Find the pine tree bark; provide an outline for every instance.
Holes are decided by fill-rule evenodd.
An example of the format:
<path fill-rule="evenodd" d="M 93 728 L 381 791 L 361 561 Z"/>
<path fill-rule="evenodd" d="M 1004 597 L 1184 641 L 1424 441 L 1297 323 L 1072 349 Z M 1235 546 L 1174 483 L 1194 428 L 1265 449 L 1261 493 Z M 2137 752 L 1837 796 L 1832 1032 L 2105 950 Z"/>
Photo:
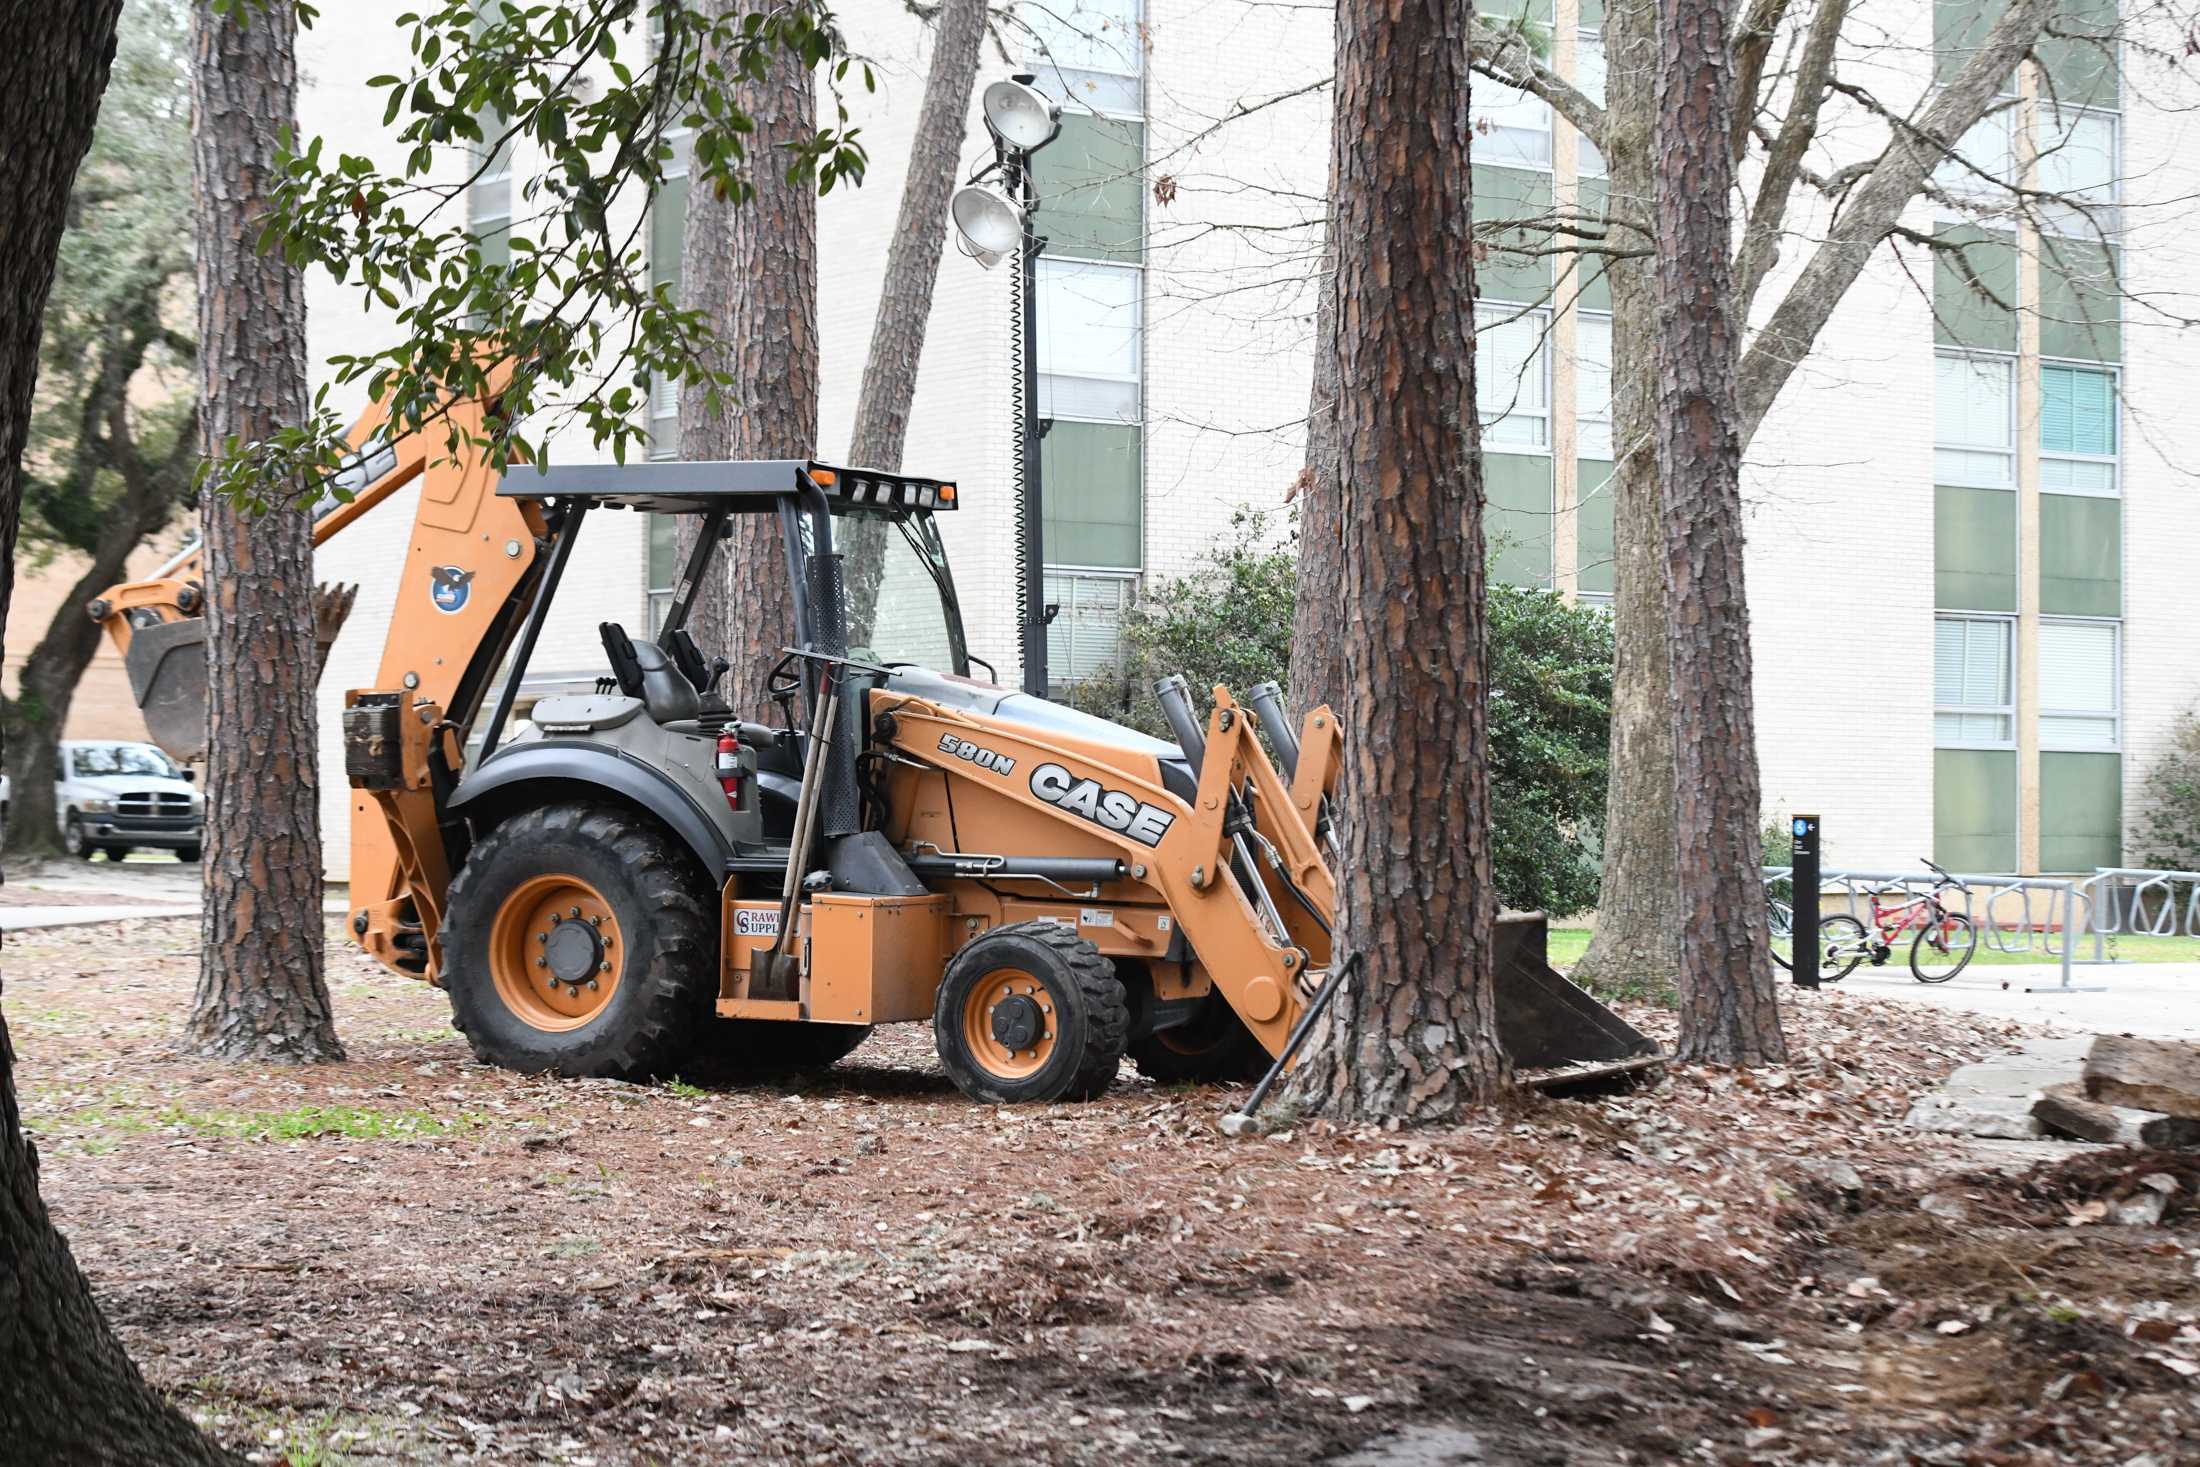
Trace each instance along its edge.
<path fill-rule="evenodd" d="M 1491 944 L 1497 905 L 1490 848 L 1482 494 L 1472 380 L 1471 202 L 1466 7 L 1343 0 L 1337 9 L 1335 192 L 1338 479 L 1342 493 L 1343 699 L 1355 712 L 1346 752 L 1341 896 L 1336 953 L 1360 958 L 1361 971 L 1338 992 L 1320 1046 L 1303 1061 L 1290 1092 L 1298 1103 L 1350 1124 L 1448 1121 L 1508 1085 L 1511 1068 L 1496 1036 Z"/>
<path fill-rule="evenodd" d="M 1733 82 L 1723 0 L 1665 0 L 1657 39 L 1656 98 L 1653 121 L 1658 401 L 1657 460 L 1665 510 L 1666 604 L 1673 698 L 1676 847 L 1681 915 L 1679 1058 L 1723 1064 L 1781 1063 L 1787 1058 L 1770 961 L 1760 867 L 1759 798 L 1740 492 L 1741 437 L 1737 385 L 1738 340 L 1732 314 Z"/>
<path fill-rule="evenodd" d="M 208 765 L 200 978 L 182 1041 L 186 1051 L 211 1056 L 309 1062 L 342 1058 L 325 981 L 315 693 L 317 667 L 310 514 L 291 499 L 252 513 L 211 492 L 202 503 L 206 586 Z M 193 124 L 201 422 L 206 455 L 217 458 L 232 440 L 251 442 L 303 421 L 307 410 L 304 289 L 300 272 L 256 246 L 275 177 L 276 135 L 296 122 L 296 12 L 285 6 L 246 11 L 249 26 L 217 12 L 215 0 L 198 0 L 194 13 Z"/>
<path fill-rule="evenodd" d="M 816 192 L 814 181 L 788 179 L 786 146 L 815 132 L 815 83 L 810 68 L 783 54 L 775 56 L 762 79 L 744 79 L 733 90 L 733 105 L 753 120 L 745 168 L 754 193 L 743 203 L 720 197 L 698 179 L 691 190 L 683 253 L 683 303 L 708 312 L 719 331 L 735 387 L 722 405 L 722 450 L 690 450 L 688 399 L 683 395 L 682 456 L 689 458 L 810 458 L 817 450 L 820 362 L 817 319 Z M 771 665 L 796 640 L 794 609 L 778 524 L 771 516 L 736 515 L 719 557 L 725 567 L 724 602 L 722 653 L 732 663 L 723 689 L 727 702 L 741 717 L 764 718 L 769 708 L 766 686 Z M 690 296 L 687 271 L 694 265 L 724 274 L 705 283 L 708 295 Z"/>
<path fill-rule="evenodd" d="M 894 471 L 901 468 L 905 440 L 948 222 L 948 204 L 956 180 L 971 96 L 989 16 L 987 0 L 943 0 L 934 23 L 933 52 L 894 231 L 888 249 L 880 305 L 861 380 L 849 453 L 851 465 Z M 852 646 L 870 641 L 889 528 L 883 520 L 868 516 L 840 521 Z"/>
<path fill-rule="evenodd" d="M 1670 983 L 1680 961 L 1679 875 L 1676 864 L 1673 720 L 1667 631 L 1664 517 L 1656 449 L 1657 388 L 1653 265 L 1647 258 L 1627 256 L 1610 259 L 1606 268 L 1612 297 L 1615 464 L 1613 481 L 1615 661 L 1607 807 L 1602 836 L 1600 894 L 1592 940 L 1573 973 L 1577 980 L 1617 986 Z M 1648 218 L 1652 201 L 1651 126 L 1655 88 L 1656 0 L 1613 0 L 1607 7 L 1604 31 L 1608 60 L 1605 157 L 1614 216 Z"/>
<path fill-rule="evenodd" d="M 150 1462 L 189 1464 L 231 1462 L 145 1383 L 108 1324 L 39 1194 L 39 1160 L 22 1129 L 13 1073 L 15 1058 L 4 1017 L 0 1015 L 0 1381 L 0 1449 L 9 1459 L 68 1467 L 103 1467 Z M 12 597 L 13 561 L 22 497 L 21 463 L 30 421 L 41 325 L 74 176 L 91 138 L 112 57 L 120 0 L 85 0 L 69 6 L 0 3 L 0 26 L 11 39 L 0 68 L 0 270 L 0 628 Z"/>
<path fill-rule="evenodd" d="M 1336 342 L 1337 316 L 1335 235 L 1332 227 L 1325 232 L 1314 340 L 1304 463 L 1296 485 L 1299 543 L 1293 631 L 1286 686 L 1291 706 L 1301 714 L 1329 702 L 1344 716 L 1340 646 L 1343 609 L 1339 594 L 1342 554 L 1341 500 L 1337 476 L 1338 428 L 1337 411 L 1338 371 Z M 1329 196 L 1337 195 L 1333 160 Z"/>

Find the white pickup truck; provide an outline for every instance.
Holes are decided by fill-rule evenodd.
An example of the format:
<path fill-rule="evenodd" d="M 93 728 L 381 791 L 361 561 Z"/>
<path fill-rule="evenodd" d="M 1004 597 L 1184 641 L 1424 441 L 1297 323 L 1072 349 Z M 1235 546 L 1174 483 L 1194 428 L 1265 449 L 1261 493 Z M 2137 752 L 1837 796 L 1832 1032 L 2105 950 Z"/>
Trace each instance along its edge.
<path fill-rule="evenodd" d="M 110 861 L 119 861 L 135 848 L 170 849 L 184 862 L 198 861 L 203 843 L 204 799 L 192 784 L 194 776 L 152 743 L 67 739 L 59 745 L 60 776 L 55 785 L 56 814 L 65 849 L 73 856 L 89 860 L 95 852 L 105 852 Z M 0 826 L 5 824 L 9 791 L 6 776 L 0 774 Z"/>

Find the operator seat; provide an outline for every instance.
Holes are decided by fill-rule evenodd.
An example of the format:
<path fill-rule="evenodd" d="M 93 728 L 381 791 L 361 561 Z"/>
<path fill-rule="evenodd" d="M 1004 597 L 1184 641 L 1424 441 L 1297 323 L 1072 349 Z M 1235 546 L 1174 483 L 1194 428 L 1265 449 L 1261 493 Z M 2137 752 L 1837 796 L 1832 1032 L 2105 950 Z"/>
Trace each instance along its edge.
<path fill-rule="evenodd" d="M 641 698 L 651 719 L 660 725 L 697 718 L 701 710 L 701 697 L 694 685 L 657 643 L 649 640 L 633 641 L 618 623 L 604 623 L 598 628 L 615 677 L 624 695 Z"/>

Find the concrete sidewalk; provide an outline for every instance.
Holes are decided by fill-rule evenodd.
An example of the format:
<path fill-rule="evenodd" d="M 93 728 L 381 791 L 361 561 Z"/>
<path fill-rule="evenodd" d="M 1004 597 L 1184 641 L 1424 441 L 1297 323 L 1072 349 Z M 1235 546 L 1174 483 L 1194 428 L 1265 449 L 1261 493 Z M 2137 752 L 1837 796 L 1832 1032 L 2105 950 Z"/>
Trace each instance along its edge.
<path fill-rule="evenodd" d="M 2059 991 L 2060 965 L 1975 965 L 1943 985 L 1922 985 L 1895 963 L 1883 969 L 1861 968 L 1835 986 L 1868 995 L 2005 1018 L 2047 1023 L 2088 1034 L 2110 1033 L 2193 1040 L 2200 1039 L 2200 963 L 2137 963 L 2072 967 L 2073 992 Z"/>

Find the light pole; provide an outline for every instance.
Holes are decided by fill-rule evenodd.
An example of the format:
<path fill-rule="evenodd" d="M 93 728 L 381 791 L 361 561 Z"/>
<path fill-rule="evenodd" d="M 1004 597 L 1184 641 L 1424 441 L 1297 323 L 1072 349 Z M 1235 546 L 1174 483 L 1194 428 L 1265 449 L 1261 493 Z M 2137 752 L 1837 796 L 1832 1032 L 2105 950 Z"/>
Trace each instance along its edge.
<path fill-rule="evenodd" d="M 1018 260 L 1013 282 L 1019 337 L 1015 377 L 1019 648 L 1023 671 L 1023 692 L 1044 698 L 1048 689 L 1040 425 L 1036 388 L 1037 310 L 1035 263 L 1045 244 L 1033 226 L 1039 201 L 1030 157 L 1059 133 L 1059 107 L 1032 86 L 1033 76 L 1021 75 L 988 85 L 981 101 L 995 157 L 951 198 L 950 213 L 965 252 L 989 269 L 1013 253 Z"/>

